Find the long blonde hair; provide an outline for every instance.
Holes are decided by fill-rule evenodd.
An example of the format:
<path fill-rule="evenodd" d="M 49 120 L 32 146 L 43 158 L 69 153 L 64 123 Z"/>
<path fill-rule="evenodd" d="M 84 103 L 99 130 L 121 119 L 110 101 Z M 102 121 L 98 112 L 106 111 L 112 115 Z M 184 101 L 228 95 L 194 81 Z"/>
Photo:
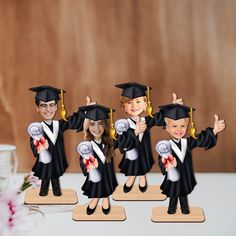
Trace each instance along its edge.
<path fill-rule="evenodd" d="M 104 119 L 102 121 L 103 123 L 104 131 L 101 138 L 102 139 L 102 143 L 105 145 L 104 150 L 104 154 L 108 163 L 111 162 L 112 156 L 113 158 L 114 151 L 113 142 L 109 135 L 109 130 L 108 121 Z M 95 139 L 89 130 L 89 128 L 91 120 L 86 118 L 84 121 L 83 127 L 84 139 L 86 141 L 91 141 Z"/>

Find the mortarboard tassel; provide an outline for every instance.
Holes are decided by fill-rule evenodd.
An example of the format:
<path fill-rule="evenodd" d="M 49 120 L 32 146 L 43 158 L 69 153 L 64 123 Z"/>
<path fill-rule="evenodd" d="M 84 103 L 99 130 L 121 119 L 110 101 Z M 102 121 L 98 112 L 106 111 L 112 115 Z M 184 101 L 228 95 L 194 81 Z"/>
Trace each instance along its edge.
<path fill-rule="evenodd" d="M 60 114 L 61 118 L 65 121 L 67 121 L 66 116 L 66 112 L 64 104 L 64 94 L 62 89 L 61 91 L 61 95 L 60 93 L 61 99 L 61 107 Z"/>
<path fill-rule="evenodd" d="M 153 118 L 152 111 L 153 109 L 151 105 L 150 96 L 150 89 L 148 85 L 147 88 L 147 115 Z"/>
<path fill-rule="evenodd" d="M 197 133 L 196 129 L 194 125 L 193 118 L 193 110 L 191 106 L 190 111 L 190 133 L 191 137 L 194 137 L 192 138 L 197 139 L 196 134 Z"/>
<path fill-rule="evenodd" d="M 114 109 L 110 108 L 110 128 L 109 133 L 110 131 L 110 136 L 113 140 L 117 140 L 116 135 L 116 131 L 114 127 L 113 116 L 113 110 Z"/>

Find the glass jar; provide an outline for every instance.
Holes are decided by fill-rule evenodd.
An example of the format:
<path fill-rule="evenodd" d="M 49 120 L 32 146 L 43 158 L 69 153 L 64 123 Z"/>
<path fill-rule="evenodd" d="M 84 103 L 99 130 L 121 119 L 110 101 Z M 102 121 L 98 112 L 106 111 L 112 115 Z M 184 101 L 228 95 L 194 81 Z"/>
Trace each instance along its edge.
<path fill-rule="evenodd" d="M 16 152 L 16 146 L 12 145 L 4 144 L 0 144 L 0 191 L 9 185 L 15 173 L 16 173 L 18 164 Z"/>

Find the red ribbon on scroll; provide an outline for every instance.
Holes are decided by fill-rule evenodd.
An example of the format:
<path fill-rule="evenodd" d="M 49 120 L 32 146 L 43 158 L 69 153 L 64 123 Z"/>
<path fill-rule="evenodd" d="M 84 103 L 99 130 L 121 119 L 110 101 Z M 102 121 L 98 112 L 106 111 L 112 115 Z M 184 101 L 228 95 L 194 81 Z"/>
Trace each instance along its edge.
<path fill-rule="evenodd" d="M 176 167 L 177 163 L 175 158 L 171 155 L 170 155 L 166 158 L 162 158 L 162 163 L 165 167 L 166 171 L 170 170 L 169 169 L 169 167 Z"/>

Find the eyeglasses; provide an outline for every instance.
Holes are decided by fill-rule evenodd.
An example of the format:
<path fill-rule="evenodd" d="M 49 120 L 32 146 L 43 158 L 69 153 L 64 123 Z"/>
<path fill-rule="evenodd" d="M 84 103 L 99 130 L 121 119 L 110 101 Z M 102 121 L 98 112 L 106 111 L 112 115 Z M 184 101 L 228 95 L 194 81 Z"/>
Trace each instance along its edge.
<path fill-rule="evenodd" d="M 41 104 L 38 106 L 42 109 L 47 110 L 45 109 L 50 108 L 51 109 L 56 107 L 58 105 L 55 103 L 51 103 L 49 104 Z"/>

